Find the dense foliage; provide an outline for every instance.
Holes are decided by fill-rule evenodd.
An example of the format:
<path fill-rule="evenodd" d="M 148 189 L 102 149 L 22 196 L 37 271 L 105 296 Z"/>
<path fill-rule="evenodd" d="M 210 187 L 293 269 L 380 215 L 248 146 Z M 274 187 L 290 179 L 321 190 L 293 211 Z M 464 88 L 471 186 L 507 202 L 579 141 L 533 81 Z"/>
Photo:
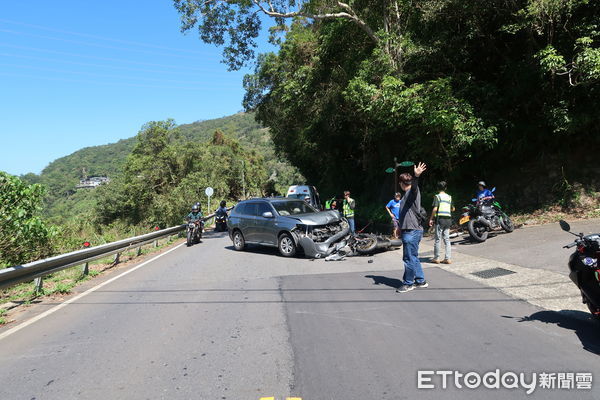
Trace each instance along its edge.
<path fill-rule="evenodd" d="M 44 192 L 43 186 L 36 184 L 30 185 L 15 177 L 0 171 L 0 267 L 19 264 L 50 254 L 52 250 L 50 244 L 57 231 L 46 224 L 39 215 L 41 209 Z"/>
<path fill-rule="evenodd" d="M 426 161 L 431 167 L 424 179 L 444 179 L 471 192 L 477 180 L 484 179 L 502 187 L 499 192 L 512 204 L 539 206 L 557 200 L 577 179 L 596 190 L 600 185 L 594 165 L 600 142 L 600 26 L 600 2 L 591 0 L 525 0 L 511 1 L 447 0 L 322 2 L 318 0 L 288 4 L 298 12 L 277 17 L 274 13 L 283 3 L 261 9 L 261 2 L 246 3 L 233 1 L 217 2 L 177 1 L 187 30 L 197 24 L 201 32 L 211 25 L 223 38 L 249 13 L 258 11 L 275 17 L 279 32 L 286 32 L 278 53 L 262 54 L 257 60 L 256 73 L 245 78 L 246 95 L 243 106 L 256 111 L 258 120 L 270 129 L 277 150 L 296 165 L 309 181 L 330 193 L 351 188 L 367 201 L 391 196 L 390 176 L 383 173 L 394 158 Z M 226 21 L 212 18 L 215 4 L 224 4 L 232 17 Z M 343 16 L 343 12 L 356 16 L 356 20 Z M 246 60 L 249 54 L 240 54 L 240 60 Z"/>
<path fill-rule="evenodd" d="M 191 205 L 198 201 L 206 205 L 205 187 L 212 186 L 215 192 L 213 199 L 236 199 L 252 195 L 262 195 L 262 187 L 268 178 L 263 159 L 256 151 L 244 149 L 237 141 L 229 138 L 219 131 L 215 132 L 211 141 L 204 143 L 179 141 L 179 131 L 172 121 L 161 121 L 147 123 L 138 135 L 135 147 L 125 162 L 123 173 L 111 182 L 96 189 L 98 197 L 95 213 L 100 223 L 106 225 L 119 220 L 135 225 L 142 223 L 163 226 L 170 226 L 180 223 L 188 212 Z M 205 215 L 215 210 L 207 210 L 203 207 Z"/>

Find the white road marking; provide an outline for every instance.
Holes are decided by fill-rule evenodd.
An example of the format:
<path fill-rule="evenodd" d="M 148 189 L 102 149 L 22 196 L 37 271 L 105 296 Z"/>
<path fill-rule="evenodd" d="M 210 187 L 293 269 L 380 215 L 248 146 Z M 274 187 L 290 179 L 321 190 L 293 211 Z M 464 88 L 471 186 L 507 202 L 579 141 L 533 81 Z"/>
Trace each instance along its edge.
<path fill-rule="evenodd" d="M 93 287 L 82 293 L 28 320 L 19 325 L 12 328 L 0 334 L 0 340 L 1 340 L 22 329 L 61 309 L 69 304 L 74 302 L 108 284 L 140 268 L 173 251 L 187 243 L 183 243 L 158 255 L 142 263 L 123 273 Z"/>

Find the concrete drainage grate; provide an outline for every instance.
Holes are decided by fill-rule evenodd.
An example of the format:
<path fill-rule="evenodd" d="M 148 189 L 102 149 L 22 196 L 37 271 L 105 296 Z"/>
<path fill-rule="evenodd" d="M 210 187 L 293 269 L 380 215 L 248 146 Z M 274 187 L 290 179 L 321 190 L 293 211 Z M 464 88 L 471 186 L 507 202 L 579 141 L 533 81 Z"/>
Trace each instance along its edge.
<path fill-rule="evenodd" d="M 472 273 L 472 275 L 474 275 L 480 278 L 484 279 L 488 279 L 501 276 L 508 275 L 516 273 L 517 272 L 513 271 L 503 268 L 494 268 L 486 270 L 485 270 Z"/>

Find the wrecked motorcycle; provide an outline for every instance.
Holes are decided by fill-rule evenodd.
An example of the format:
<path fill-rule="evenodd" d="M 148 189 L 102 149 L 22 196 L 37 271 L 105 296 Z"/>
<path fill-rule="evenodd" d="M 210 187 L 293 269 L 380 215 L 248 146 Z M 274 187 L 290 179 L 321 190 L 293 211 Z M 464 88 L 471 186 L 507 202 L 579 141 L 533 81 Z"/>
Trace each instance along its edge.
<path fill-rule="evenodd" d="M 402 241 L 399 239 L 393 239 L 381 235 L 360 233 L 356 235 L 351 235 L 337 243 L 331 250 L 331 251 L 325 258 L 326 261 L 338 261 L 343 260 L 346 256 L 368 255 L 388 250 L 393 247 L 398 247 L 402 246 Z"/>

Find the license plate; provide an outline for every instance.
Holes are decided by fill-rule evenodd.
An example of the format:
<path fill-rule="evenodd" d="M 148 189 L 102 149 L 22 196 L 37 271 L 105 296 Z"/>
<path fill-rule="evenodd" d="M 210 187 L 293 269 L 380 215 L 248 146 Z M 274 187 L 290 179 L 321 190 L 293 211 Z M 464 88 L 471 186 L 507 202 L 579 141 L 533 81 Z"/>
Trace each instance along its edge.
<path fill-rule="evenodd" d="M 462 217 L 459 221 L 459 225 L 461 225 L 468 222 L 470 219 L 470 217 L 469 216 L 466 216 Z"/>

